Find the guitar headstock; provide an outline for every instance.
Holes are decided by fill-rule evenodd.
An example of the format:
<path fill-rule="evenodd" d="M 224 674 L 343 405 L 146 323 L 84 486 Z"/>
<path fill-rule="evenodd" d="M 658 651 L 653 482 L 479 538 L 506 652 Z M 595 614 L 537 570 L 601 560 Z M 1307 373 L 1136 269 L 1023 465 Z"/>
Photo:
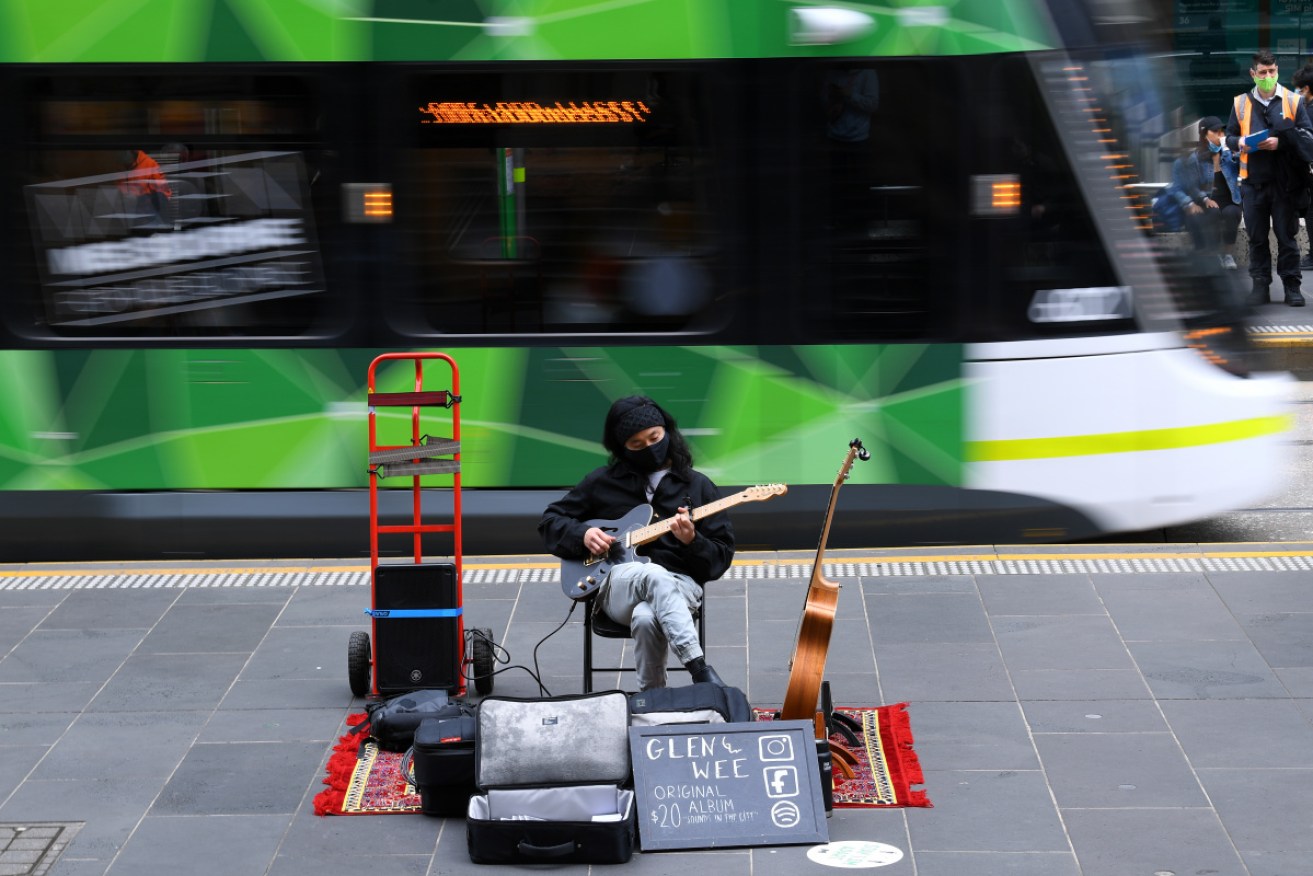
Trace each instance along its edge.
<path fill-rule="evenodd" d="M 743 491 L 744 499 L 748 501 L 765 501 L 777 496 L 786 494 L 788 490 L 787 485 L 780 483 L 760 485 L 747 488 Z"/>
<path fill-rule="evenodd" d="M 842 464 L 836 481 L 836 485 L 845 481 L 849 478 L 851 469 L 854 459 L 869 460 L 871 455 L 864 447 L 860 438 L 854 438 L 849 444 L 849 449 Z"/>

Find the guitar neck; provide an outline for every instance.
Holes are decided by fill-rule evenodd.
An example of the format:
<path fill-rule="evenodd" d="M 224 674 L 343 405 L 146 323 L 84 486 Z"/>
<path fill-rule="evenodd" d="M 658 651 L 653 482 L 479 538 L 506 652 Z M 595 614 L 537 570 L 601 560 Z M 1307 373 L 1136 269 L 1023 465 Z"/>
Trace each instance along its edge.
<path fill-rule="evenodd" d="M 857 451 L 854 447 L 848 453 L 831 490 L 821 533 L 813 566 L 812 579 L 813 584 L 818 583 L 824 580 L 822 573 L 823 560 L 840 488 L 846 479 Z"/>
<path fill-rule="evenodd" d="M 675 518 L 671 517 L 631 531 L 627 538 L 627 547 L 635 547 L 653 541 L 670 531 Z M 698 520 L 720 512 L 748 500 L 746 491 L 726 497 L 691 510 L 689 514 L 691 519 Z"/>

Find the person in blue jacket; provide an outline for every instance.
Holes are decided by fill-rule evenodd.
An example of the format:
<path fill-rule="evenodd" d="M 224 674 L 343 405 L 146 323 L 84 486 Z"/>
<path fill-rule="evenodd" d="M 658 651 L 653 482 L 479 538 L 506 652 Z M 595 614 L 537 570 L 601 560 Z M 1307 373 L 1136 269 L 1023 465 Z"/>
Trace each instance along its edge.
<path fill-rule="evenodd" d="M 1174 162 L 1172 183 L 1161 193 L 1155 205 L 1155 220 L 1161 230 L 1179 230 L 1183 227 L 1189 232 L 1196 251 L 1216 252 L 1222 265 L 1229 270 L 1237 268 L 1233 253 L 1242 212 L 1238 159 L 1225 144 L 1225 123 L 1215 115 L 1202 118 L 1198 124 L 1199 140 L 1195 147 Z"/>

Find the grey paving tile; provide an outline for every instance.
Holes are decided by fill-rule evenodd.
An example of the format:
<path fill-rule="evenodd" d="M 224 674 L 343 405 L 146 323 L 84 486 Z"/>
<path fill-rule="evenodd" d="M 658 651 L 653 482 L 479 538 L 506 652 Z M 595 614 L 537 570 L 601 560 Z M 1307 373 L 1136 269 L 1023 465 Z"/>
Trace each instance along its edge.
<path fill-rule="evenodd" d="M 1236 619 L 1211 588 L 1200 586 L 1194 588 L 1146 590 L 1122 589 L 1104 592 L 1103 602 L 1125 641 L 1164 641 L 1237 640 L 1244 639 L 1245 635 Z"/>
<path fill-rule="evenodd" d="M 914 711 L 914 734 L 916 750 L 923 767 L 939 770 L 1037 770 L 1039 762 L 1023 716 L 1016 703 L 972 702 L 958 703 L 936 702 L 916 702 L 908 712 Z"/>
<path fill-rule="evenodd" d="M 1081 876 L 1074 854 L 1067 852 L 936 852 L 918 851 L 915 855 L 917 876 L 1017 876 Z"/>
<path fill-rule="evenodd" d="M 242 873 L 264 873 L 274 859 L 288 819 L 280 816 L 238 814 L 219 819 L 184 817 L 147 817 L 133 834 L 109 871 L 110 875 L 127 874 L 134 876 L 225 876 Z"/>
<path fill-rule="evenodd" d="M 62 682 L 72 679 L 103 684 L 141 641 L 144 630 L 104 630 L 73 630 L 35 631 L 0 661 L 0 682 Z"/>
<path fill-rule="evenodd" d="M 892 644 L 965 643 L 993 643 L 993 637 L 977 594 L 945 594 L 875 595 L 866 597 L 866 607 L 870 618 L 872 635 L 878 643 Z"/>
<path fill-rule="evenodd" d="M 1274 667 L 1313 667 L 1313 613 L 1280 612 L 1268 614 L 1240 616 L 1240 623 L 1267 663 Z"/>
<path fill-rule="evenodd" d="M 926 785 L 935 808 L 927 810 L 906 810 L 912 846 L 916 851 L 1029 852 L 1069 852 L 1070 848 L 1041 771 L 945 771 L 930 769 L 925 771 Z"/>
<path fill-rule="evenodd" d="M 45 620 L 52 611 L 53 606 L 6 606 L 0 605 L 0 658 L 7 654 Z"/>
<path fill-rule="evenodd" d="M 1219 876 L 1249 876 L 1215 813 L 1207 808 L 1115 809 L 1064 809 L 1063 815 L 1084 876 L 1120 876 L 1169 872 L 1180 874 L 1215 874 Z"/>
<path fill-rule="evenodd" d="M 1313 771 L 1302 769 L 1200 769 L 1197 774 L 1235 845 L 1242 853 L 1263 852 L 1303 853 L 1306 859 L 1313 854 L 1313 833 L 1308 830 L 1310 815 L 1313 811 Z"/>
<path fill-rule="evenodd" d="M 1099 669 L 1077 670 L 1013 669 L 1009 674 L 1021 701 L 1070 699 L 1076 691 L 1082 696 L 1093 700 L 1104 699 L 1114 700 L 1143 698 L 1151 700 L 1152 696 L 1138 670 L 1117 670 Z"/>
<path fill-rule="evenodd" d="M 1155 572 L 1137 571 L 1133 573 L 1100 573 L 1089 576 L 1100 595 L 1121 590 L 1175 590 L 1195 585 L 1208 586 L 1210 576 L 1200 572 Z M 1140 552 L 1152 546 L 1149 545 L 1135 545 L 1136 551 Z"/>
<path fill-rule="evenodd" d="M 56 606 L 66 598 L 69 592 L 65 590 L 42 589 L 27 589 L 25 590 L 6 590 L 0 591 L 0 610 L 16 607 L 32 607 L 43 606 L 50 608 Z"/>
<path fill-rule="evenodd" d="M 333 869 L 333 862 L 343 858 L 356 861 L 364 850 L 386 849 L 390 855 L 434 855 L 440 872 L 446 875 L 445 861 L 469 863 L 463 822 L 452 819 L 435 819 L 420 815 L 352 816 L 314 816 L 309 800 L 292 818 L 278 854 L 301 861 L 320 862 L 327 870 Z"/>
<path fill-rule="evenodd" d="M 1145 700 L 1083 700 L 1079 701 L 1027 701 L 1021 705 L 1033 733 L 1117 733 L 1164 732 L 1169 729 L 1156 703 Z"/>
<path fill-rule="evenodd" d="M 1275 667 L 1273 671 L 1292 697 L 1313 698 L 1313 667 Z"/>
<path fill-rule="evenodd" d="M 363 873 L 385 873 L 389 876 L 427 876 L 431 873 L 446 876 L 451 872 L 446 868 L 439 870 L 430 868 L 433 856 L 429 854 L 396 854 L 381 849 L 367 855 L 341 856 L 327 861 L 306 859 L 295 856 L 281 855 L 274 860 L 266 876 L 358 876 Z"/>
<path fill-rule="evenodd" d="M 8 797 L 29 774 L 33 768 L 48 752 L 50 746 L 37 744 L 19 745 L 6 743 L 0 746 L 0 801 Z"/>
<path fill-rule="evenodd" d="M 1031 669 L 1057 670 L 1113 670 L 1134 668 L 1132 662 L 1110 619 L 1105 616 L 1069 615 L 1065 616 L 993 617 L 992 622 L 999 647 L 1010 671 Z"/>
<path fill-rule="evenodd" d="M 10 714 L 0 714 L 0 747 L 22 745 L 52 745 L 73 722 L 78 712 L 58 712 L 24 711 Z M 4 697 L 4 688 L 0 685 L 0 698 Z"/>
<path fill-rule="evenodd" d="M 642 876 L 686 876 L 690 873 L 714 873 L 718 876 L 752 876 L 754 850 L 739 849 L 737 850 L 709 851 L 690 850 L 673 853 L 653 852 L 638 852 L 624 867 L 626 874 L 631 872 Z"/>
<path fill-rule="evenodd" d="M 1013 701 L 1015 696 L 998 648 L 993 643 L 917 644 L 894 645 L 877 642 L 877 664 L 882 688 L 897 700 L 920 701 Z"/>
<path fill-rule="evenodd" d="M 274 587 L 249 587 L 243 586 L 223 587 L 193 586 L 185 589 L 177 602 L 178 607 L 187 606 L 265 604 L 284 605 L 294 594 L 298 588 L 286 586 Z"/>
<path fill-rule="evenodd" d="M 120 777 L 167 778 L 188 750 L 208 716 L 209 712 L 172 710 L 155 712 L 138 711 L 111 713 L 86 713 L 80 716 L 57 741 L 32 776 L 36 779 L 76 781 L 85 778 L 91 769 Z"/>
<path fill-rule="evenodd" d="M 314 681 L 277 679 L 273 680 L 236 680 L 222 695 L 222 700 L 216 705 L 220 711 L 235 710 L 275 710 L 283 708 L 310 709 L 333 709 L 346 707 L 357 701 L 352 697 L 344 664 L 339 679 L 328 678 Z"/>
<path fill-rule="evenodd" d="M 351 710 L 346 708 L 272 708 L 245 710 L 221 710 L 213 713 L 196 740 L 203 743 L 231 742 L 334 741 L 345 731 L 343 723 L 346 716 Z"/>
<path fill-rule="evenodd" d="M 1308 852 L 1285 852 L 1281 851 L 1271 852 L 1253 851 L 1255 852 L 1242 852 L 1241 856 L 1249 871 L 1249 876 L 1303 876 L 1308 872 L 1309 862 Z"/>
<path fill-rule="evenodd" d="M 48 712 L 61 712 L 72 709 L 82 710 L 100 690 L 101 682 L 80 682 L 30 682 L 26 683 L 0 682 L 0 714 L 24 714 Z"/>
<path fill-rule="evenodd" d="M 1058 805 L 1064 808 L 1104 807 L 1113 808 L 1142 807 L 1185 807 L 1206 806 L 1207 802 L 1179 746 L 1169 733 L 1135 733 L 1101 734 L 1037 734 L 1035 743 Z"/>
<path fill-rule="evenodd" d="M 243 603 L 228 605 L 206 605 L 178 604 L 169 610 L 141 644 L 140 652 L 144 654 L 220 653 L 249 652 L 260 643 L 277 616 L 282 603 Z"/>
<path fill-rule="evenodd" d="M 110 590 L 83 590 L 70 592 L 41 624 L 41 629 L 100 629 L 117 628 L 150 629 L 179 597 L 182 591 L 174 589 L 128 591 Z"/>
<path fill-rule="evenodd" d="M 180 763 L 151 809 L 151 815 L 264 815 L 295 812 L 313 783 L 317 785 L 322 777 L 319 771 L 326 751 L 321 743 L 278 742 L 274 743 L 203 743 L 193 746 Z"/>
<path fill-rule="evenodd" d="M 1198 768 L 1313 768 L 1313 726 L 1294 703 L 1284 700 L 1242 700 L 1162 701 L 1160 706 L 1192 765 Z"/>
<path fill-rule="evenodd" d="M 162 781 L 120 778 L 94 773 L 76 781 L 25 781 L 0 807 L 0 821 L 9 822 L 45 821 L 66 822 L 75 821 L 84 823 L 65 852 L 66 856 L 109 862 L 126 841 L 163 785 Z"/>
<path fill-rule="evenodd" d="M 1032 575 L 1018 576 L 996 575 L 976 575 L 976 583 L 987 611 L 992 615 L 1041 615 L 1104 614 L 1105 610 L 1088 575 Z"/>
<path fill-rule="evenodd" d="M 1129 643 L 1128 647 L 1155 696 L 1160 699 L 1285 697 L 1287 693 L 1263 658 L 1250 642 L 1213 642 Z"/>
<path fill-rule="evenodd" d="M 369 606 L 370 593 L 367 587 L 315 586 L 296 587 L 276 622 L 276 626 L 327 626 L 356 624 L 369 620 L 363 613 Z"/>
<path fill-rule="evenodd" d="M 247 654 L 207 654 L 147 654 L 130 657 L 88 706 L 91 711 L 193 710 L 213 708 L 224 695 L 247 658 Z"/>
<path fill-rule="evenodd" d="M 860 579 L 863 594 L 867 597 L 877 595 L 946 594 L 961 594 L 972 595 L 977 592 L 976 580 L 972 576 L 962 575 L 916 575 L 912 576 L 889 576 L 865 577 Z"/>
<path fill-rule="evenodd" d="M 262 680 L 285 679 L 314 681 L 330 678 L 341 679 L 346 677 L 346 672 L 349 632 L 335 628 L 328 630 L 318 627 L 276 627 L 270 630 L 251 655 L 249 662 L 243 667 L 240 677 L 245 680 Z"/>
<path fill-rule="evenodd" d="M 796 622 L 803 608 L 806 595 L 807 581 L 777 579 L 759 579 L 748 582 L 751 588 L 750 615 L 753 620 L 786 620 Z M 840 593 L 841 600 L 848 594 Z M 859 592 L 858 588 L 851 588 Z"/>
<path fill-rule="evenodd" d="M 1258 575 L 1251 573 L 1209 573 L 1208 578 L 1218 594 L 1236 614 L 1262 614 L 1274 612 L 1313 612 L 1313 573 L 1268 571 Z"/>

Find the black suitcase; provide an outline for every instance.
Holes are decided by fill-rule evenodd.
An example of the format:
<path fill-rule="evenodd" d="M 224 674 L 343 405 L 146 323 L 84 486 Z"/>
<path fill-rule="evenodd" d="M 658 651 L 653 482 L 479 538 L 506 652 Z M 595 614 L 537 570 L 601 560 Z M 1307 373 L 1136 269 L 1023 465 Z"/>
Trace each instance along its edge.
<path fill-rule="evenodd" d="M 424 719 L 415 732 L 413 750 L 413 783 L 421 794 L 421 812 L 427 815 L 449 817 L 465 817 L 470 797 L 478 791 L 475 785 L 475 744 L 477 729 L 476 718 L 473 711 L 453 717 Z"/>
<path fill-rule="evenodd" d="M 641 726 L 692 723 L 744 723 L 753 721 L 753 714 L 747 698 L 740 689 L 706 682 L 682 686 L 658 688 L 629 695 L 632 726 Z"/>
<path fill-rule="evenodd" d="M 621 690 L 543 699 L 486 698 L 479 704 L 474 775 L 480 792 L 470 798 L 467 813 L 467 845 L 472 862 L 484 864 L 582 863 L 596 864 L 625 863 L 633 856 L 637 830 L 634 792 L 627 787 L 631 773 L 628 733 L 630 715 L 627 696 Z"/>

